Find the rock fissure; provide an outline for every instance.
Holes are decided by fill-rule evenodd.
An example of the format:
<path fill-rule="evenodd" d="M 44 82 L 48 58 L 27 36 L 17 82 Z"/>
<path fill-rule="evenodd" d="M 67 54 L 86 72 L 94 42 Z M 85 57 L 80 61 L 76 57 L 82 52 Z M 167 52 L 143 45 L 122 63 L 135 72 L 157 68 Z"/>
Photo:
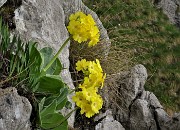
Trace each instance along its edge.
<path fill-rule="evenodd" d="M 139 92 L 136 96 L 131 102 L 131 103 L 128 108 L 129 110 L 129 114 L 128 115 L 130 116 L 128 116 L 130 120 L 131 114 L 132 109 L 131 111 L 131 109 L 134 102 L 141 97 L 142 93 L 143 92 Z"/>
<path fill-rule="evenodd" d="M 94 124 L 95 126 L 103 121 L 106 117 L 105 116 L 101 118 L 96 121 L 94 121 Z"/>
<path fill-rule="evenodd" d="M 157 128 L 157 130 L 161 130 L 160 125 L 158 120 L 157 115 L 155 111 L 155 109 L 158 109 L 154 107 L 155 106 L 150 105 L 150 109 L 152 109 L 152 111 L 151 111 L 156 124 Z"/>
<path fill-rule="evenodd" d="M 0 114 L 0 119 L 3 119 L 3 117 L 1 113 Z"/>

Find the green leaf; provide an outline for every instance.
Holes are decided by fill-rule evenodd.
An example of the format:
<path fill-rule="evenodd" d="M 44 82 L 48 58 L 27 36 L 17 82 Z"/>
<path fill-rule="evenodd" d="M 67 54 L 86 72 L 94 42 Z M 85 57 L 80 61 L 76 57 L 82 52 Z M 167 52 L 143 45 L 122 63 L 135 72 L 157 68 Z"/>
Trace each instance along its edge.
<path fill-rule="evenodd" d="M 67 104 L 68 98 L 67 100 L 68 93 L 68 89 L 66 88 L 62 88 L 61 87 L 60 92 L 58 96 L 54 96 L 52 95 L 47 98 L 46 99 L 44 105 L 45 106 L 47 106 L 55 100 L 57 101 L 57 105 L 56 110 L 60 110 Z"/>
<path fill-rule="evenodd" d="M 16 61 L 16 57 L 13 55 L 10 61 L 10 72 L 9 76 L 13 76 L 12 75 L 14 72 L 16 65 L 17 67 L 16 63 L 17 65 Z"/>
<path fill-rule="evenodd" d="M 48 114 L 42 118 L 42 123 L 41 127 L 45 129 L 60 130 L 67 130 L 67 124 L 68 126 L 67 121 L 64 117 L 64 116 L 58 113 L 50 113 L 52 114 Z"/>
<path fill-rule="evenodd" d="M 54 56 L 53 53 L 53 49 L 49 47 L 44 47 L 46 48 L 42 48 L 40 51 L 42 57 L 42 61 L 43 65 L 42 64 L 42 69 L 46 67 L 47 65 L 51 60 Z M 60 75 L 58 74 L 61 72 L 62 66 L 60 60 L 57 58 L 55 61 L 47 71 L 46 74 Z"/>
<path fill-rule="evenodd" d="M 40 51 L 40 53 L 42 57 L 42 68 L 43 68 L 49 63 L 53 56 L 53 49 L 49 47 L 44 47 L 46 48 L 42 48 Z"/>
<path fill-rule="evenodd" d="M 43 117 L 44 117 L 49 114 L 55 113 L 57 104 L 56 100 L 53 101 L 53 102 L 46 107 L 40 112 L 41 119 L 43 122 Z"/>
<path fill-rule="evenodd" d="M 68 130 L 68 123 L 66 119 L 62 124 L 52 130 Z"/>
<path fill-rule="evenodd" d="M 67 121 L 64 116 L 56 111 L 57 101 L 56 99 L 53 100 L 51 104 L 50 103 L 47 107 L 46 106 L 43 110 L 42 107 L 45 101 L 45 98 L 43 98 L 39 104 L 39 112 L 40 120 L 41 124 L 40 124 L 42 128 L 47 129 L 60 130 L 62 128 L 63 130 L 67 130 Z"/>
<path fill-rule="evenodd" d="M 56 100 L 57 96 L 53 95 L 49 95 L 51 96 L 47 97 L 44 103 L 44 106 L 48 106 L 50 104 L 55 100 Z"/>
<path fill-rule="evenodd" d="M 39 112 L 42 111 L 46 97 L 44 97 L 40 102 L 38 105 L 39 105 Z"/>
<path fill-rule="evenodd" d="M 65 107 L 69 109 L 73 108 L 72 107 L 72 103 L 69 101 L 67 101 Z"/>
<path fill-rule="evenodd" d="M 29 68 L 30 72 L 29 70 L 30 83 L 32 88 L 34 88 L 36 85 L 39 79 L 40 74 L 40 70 L 42 62 L 42 58 L 40 54 L 40 53 L 36 47 L 36 44 L 35 43 L 31 43 L 29 44 L 33 44 L 29 46 L 30 50 L 29 55 L 29 65 L 28 63 Z"/>
<path fill-rule="evenodd" d="M 60 110 L 65 106 L 67 101 L 69 100 L 67 99 L 68 93 L 68 89 L 67 88 L 64 88 L 60 89 L 60 94 L 57 98 L 57 106 L 56 110 Z"/>
<path fill-rule="evenodd" d="M 36 73 L 40 71 L 40 69 L 42 62 L 42 58 L 38 49 L 36 48 L 36 44 L 31 45 L 33 46 L 29 46 L 31 47 L 30 50 L 31 48 L 30 53 L 30 58 L 31 70 L 32 68 L 31 72 Z"/>
<path fill-rule="evenodd" d="M 39 119 L 39 123 L 42 124 L 41 117 L 41 115 L 40 114 L 43 109 L 44 103 L 46 98 L 44 97 L 40 102 L 39 104 L 38 102 L 38 113 Z"/>
<path fill-rule="evenodd" d="M 62 69 L 62 65 L 59 59 L 58 58 L 55 60 L 56 66 L 57 67 L 55 67 L 53 75 L 59 75 Z M 52 64 L 52 66 L 53 66 L 53 65 Z"/>
<path fill-rule="evenodd" d="M 48 75 L 40 77 L 39 82 L 38 88 L 37 91 L 40 92 L 44 92 L 54 94 L 58 94 L 61 88 L 65 87 L 65 85 L 62 81 L 62 80 L 59 75 Z"/>

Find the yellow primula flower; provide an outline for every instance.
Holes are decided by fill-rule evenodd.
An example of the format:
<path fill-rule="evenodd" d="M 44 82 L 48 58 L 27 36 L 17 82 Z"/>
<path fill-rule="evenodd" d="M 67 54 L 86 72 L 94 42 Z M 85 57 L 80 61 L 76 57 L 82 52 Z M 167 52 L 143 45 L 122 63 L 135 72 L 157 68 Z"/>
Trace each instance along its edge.
<path fill-rule="evenodd" d="M 97 94 L 93 96 L 90 101 L 87 101 L 87 100 L 82 103 L 81 108 L 81 114 L 84 114 L 85 112 L 85 116 L 89 118 L 93 116 L 95 114 L 99 113 L 99 111 L 102 107 L 103 103 L 103 101 L 100 95 Z"/>
<path fill-rule="evenodd" d="M 75 21 L 71 21 L 69 24 L 69 26 L 67 27 L 70 34 L 75 34 L 76 33 L 75 30 L 79 28 L 78 24 L 79 26 L 79 23 Z"/>
<path fill-rule="evenodd" d="M 102 73 L 103 72 L 99 61 L 97 58 L 96 61 L 97 62 L 91 61 L 89 63 L 88 69 L 90 73 L 96 73 L 94 74 L 98 73 Z"/>
<path fill-rule="evenodd" d="M 104 82 L 103 77 L 103 73 L 94 73 L 96 74 L 91 74 L 89 75 L 89 79 L 91 82 L 91 87 L 98 88 L 102 86 L 102 82 Z"/>
<path fill-rule="evenodd" d="M 105 81 L 106 74 L 103 74 L 103 71 L 101 67 L 100 63 L 98 59 L 95 60 L 97 61 L 86 61 L 84 58 L 76 63 L 76 70 L 78 71 L 82 71 L 84 74 L 84 79 L 82 83 L 78 85 L 80 86 L 78 87 L 82 90 L 80 91 L 75 93 L 75 96 L 73 96 L 73 100 L 81 109 L 81 114 L 85 114 L 85 116 L 89 118 L 93 116 L 95 114 L 97 114 L 102 107 L 103 103 L 103 101 L 100 95 L 96 94 L 98 93 L 98 89 L 103 87 L 104 79 Z"/>
<path fill-rule="evenodd" d="M 99 28 L 98 30 L 97 26 L 92 26 L 91 29 L 90 33 L 91 37 L 92 38 L 98 35 L 96 34 L 99 34 Z"/>
<path fill-rule="evenodd" d="M 82 12 L 80 11 L 76 12 L 75 14 L 71 14 L 69 18 L 70 21 L 74 21 L 72 20 L 76 21 L 80 20 L 78 21 L 82 20 L 79 18 L 83 18 L 87 16 Z"/>
<path fill-rule="evenodd" d="M 89 118 L 96 114 L 91 108 L 90 110 L 85 113 L 85 116 Z"/>
<path fill-rule="evenodd" d="M 85 78 L 84 76 L 84 80 L 82 84 L 81 83 L 79 87 L 82 88 L 88 88 L 92 87 L 96 89 L 100 87 L 102 88 L 104 80 L 106 76 L 104 74 L 103 76 L 103 71 L 101 67 L 100 63 L 98 59 L 96 59 L 96 62 L 92 61 L 86 61 L 85 59 L 81 59 L 83 60 L 77 62 L 76 65 L 76 70 L 81 71 L 83 71 Z"/>
<path fill-rule="evenodd" d="M 75 34 L 73 35 L 73 39 L 79 43 L 83 42 L 87 40 L 86 36 L 83 36 L 83 34 L 78 33 L 80 34 Z"/>
<path fill-rule="evenodd" d="M 88 88 L 88 85 L 89 87 L 91 83 L 90 82 L 88 77 L 85 77 L 84 80 L 83 84 L 79 84 L 79 88 L 83 89 L 81 90 Z"/>
<path fill-rule="evenodd" d="M 76 95 L 72 97 L 72 99 L 76 104 L 78 107 L 81 107 L 82 103 L 86 100 L 85 99 L 83 95 L 82 91 L 78 91 L 80 92 L 76 92 L 75 94 Z"/>
<path fill-rule="evenodd" d="M 91 25 L 96 25 L 96 24 L 92 16 L 93 15 L 88 14 L 87 17 L 87 23 Z"/>
<path fill-rule="evenodd" d="M 97 68 L 98 68 L 100 72 L 103 72 L 99 61 L 100 60 L 96 59 Z"/>
<path fill-rule="evenodd" d="M 76 63 L 76 70 L 78 71 L 82 71 L 87 69 L 88 67 L 89 63 L 90 62 L 86 61 L 86 59 L 83 59 L 79 61 Z"/>
<path fill-rule="evenodd" d="M 99 34 L 98 36 L 92 37 L 89 43 L 88 42 L 88 47 L 90 47 L 94 46 L 98 43 L 99 39 Z"/>
<path fill-rule="evenodd" d="M 69 20 L 69 25 L 67 27 L 68 30 L 71 35 L 72 35 L 73 39 L 79 43 L 87 41 L 89 41 L 88 46 L 90 47 L 95 45 L 99 42 L 99 38 L 100 36 L 98 27 L 97 27 L 95 22 L 91 15 L 89 14 L 87 15 L 82 12 L 78 11 L 80 12 L 76 12 L 75 14 L 71 14 L 69 18 L 70 22 Z"/>
<path fill-rule="evenodd" d="M 99 113 L 99 111 L 102 107 L 103 103 L 103 101 L 100 95 L 97 95 L 91 98 L 91 108 L 95 113 Z"/>
<path fill-rule="evenodd" d="M 94 64 L 95 66 L 94 61 L 89 61 L 88 67 L 88 71 L 91 73 L 95 72 L 94 71 Z"/>
<path fill-rule="evenodd" d="M 89 118 L 93 116 L 93 115 L 96 113 L 92 110 L 91 105 L 88 101 L 86 102 L 82 105 L 80 113 L 83 114 L 85 113 L 85 116 Z"/>
<path fill-rule="evenodd" d="M 102 89 L 104 85 L 104 81 L 106 77 L 106 72 L 103 77 L 101 82 L 102 84 L 101 85 L 101 89 Z"/>
<path fill-rule="evenodd" d="M 97 94 L 95 89 L 91 87 L 92 88 L 89 88 L 85 89 L 87 88 L 82 89 L 83 96 L 84 96 L 87 101 L 91 101 L 91 98 L 95 97 Z"/>

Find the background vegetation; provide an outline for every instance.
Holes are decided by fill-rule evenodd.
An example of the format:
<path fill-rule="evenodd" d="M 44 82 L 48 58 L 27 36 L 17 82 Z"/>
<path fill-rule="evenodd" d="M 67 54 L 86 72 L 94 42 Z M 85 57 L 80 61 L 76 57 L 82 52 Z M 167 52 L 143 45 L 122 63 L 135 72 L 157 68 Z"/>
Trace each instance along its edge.
<path fill-rule="evenodd" d="M 89 1 L 85 0 L 86 5 L 97 13 L 100 19 L 105 27 L 108 31 L 109 36 L 112 41 L 112 44 L 119 48 L 125 52 L 131 55 L 129 60 L 133 59 L 133 64 L 143 64 L 147 69 L 149 77 L 145 85 L 146 90 L 154 92 L 155 94 L 169 113 L 171 114 L 172 111 L 180 111 L 180 30 L 169 22 L 168 18 L 163 14 L 162 10 L 155 8 L 152 3 L 147 0 L 107 0 Z"/>

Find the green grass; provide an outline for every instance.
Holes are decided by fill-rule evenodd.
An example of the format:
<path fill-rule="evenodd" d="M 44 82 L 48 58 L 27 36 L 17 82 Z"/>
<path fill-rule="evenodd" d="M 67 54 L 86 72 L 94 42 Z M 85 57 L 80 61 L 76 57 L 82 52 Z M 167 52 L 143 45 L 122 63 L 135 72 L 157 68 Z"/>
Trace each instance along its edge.
<path fill-rule="evenodd" d="M 156 9 L 148 0 L 113 0 L 115 1 L 108 0 L 88 1 L 86 0 L 85 4 L 90 6 L 89 7 L 97 13 L 100 19 L 107 30 L 113 45 L 116 45 L 120 48 L 125 50 L 123 51 L 129 50 L 132 52 L 131 56 L 133 59 L 134 64 L 143 64 L 147 68 L 149 77 L 145 85 L 145 89 L 154 93 L 158 98 L 164 106 L 165 108 L 170 109 L 174 111 L 180 111 L 180 48 L 180 30 L 170 23 L 167 17 L 163 14 L 161 10 Z"/>

